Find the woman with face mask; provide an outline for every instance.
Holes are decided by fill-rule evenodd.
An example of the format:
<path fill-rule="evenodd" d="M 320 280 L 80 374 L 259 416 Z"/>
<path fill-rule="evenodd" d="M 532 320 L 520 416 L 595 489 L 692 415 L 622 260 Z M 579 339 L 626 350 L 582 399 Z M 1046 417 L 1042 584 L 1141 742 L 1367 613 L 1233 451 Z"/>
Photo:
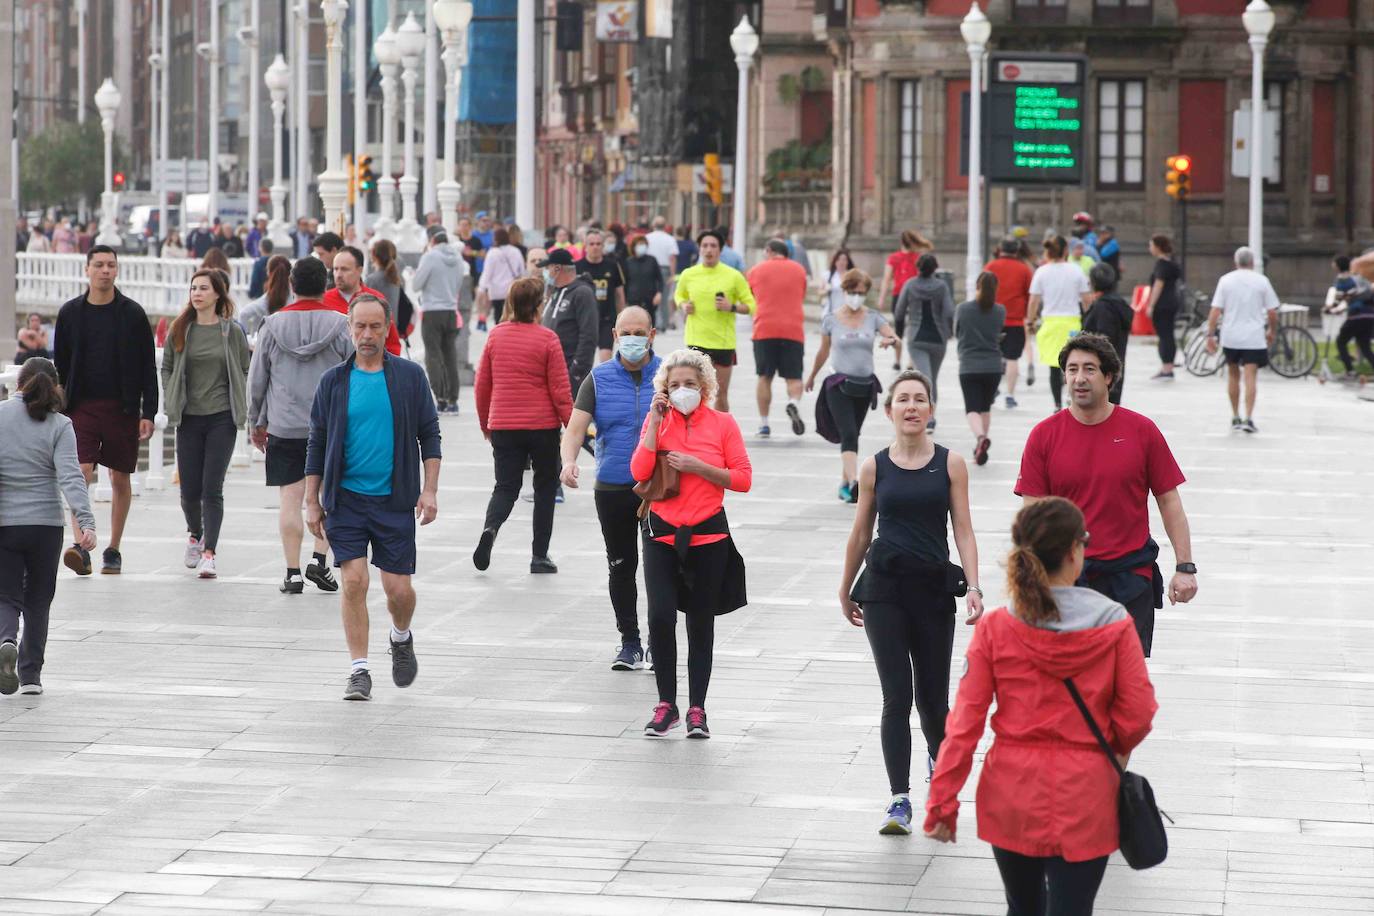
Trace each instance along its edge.
<path fill-rule="evenodd" d="M 656 258 L 648 253 L 648 243 L 642 235 L 633 238 L 630 243 L 631 256 L 625 260 L 624 269 L 626 284 L 626 298 L 627 306 L 639 306 L 645 309 L 654 319 L 656 327 L 658 310 L 662 302 L 664 282 L 661 269 Z"/>
<path fill-rule="evenodd" d="M 676 620 L 679 609 L 685 616 L 688 641 L 689 706 L 687 713 L 687 738 L 710 738 L 704 706 L 711 675 L 715 617 L 745 605 L 745 567 L 732 539 L 723 507 L 725 489 L 746 493 L 752 485 L 752 467 L 735 417 L 708 406 L 716 392 L 716 374 L 709 356 L 683 348 L 663 359 L 654 380 L 655 395 L 631 462 L 632 477 L 640 483 L 651 482 L 660 461 L 677 474 L 676 487 L 643 508 L 643 562 L 648 604 L 647 620 L 659 700 L 644 731 L 647 737 L 664 737 L 681 722 L 677 700 L 677 655 Z"/>
<path fill-rule="evenodd" d="M 807 392 L 813 389 L 816 378 L 829 358 L 833 371 L 823 382 L 822 394 L 817 403 L 816 423 L 818 432 L 841 447 L 842 473 L 839 497 L 843 502 L 856 503 L 858 498 L 857 456 L 859 435 L 868 412 L 876 407 L 877 397 L 882 388 L 875 374 L 874 343 L 884 348 L 897 346 L 899 340 L 884 315 L 866 305 L 866 297 L 872 286 L 872 279 L 862 270 L 850 269 L 841 282 L 843 298 L 837 309 L 823 318 L 821 324 L 821 346 L 805 385 Z"/>

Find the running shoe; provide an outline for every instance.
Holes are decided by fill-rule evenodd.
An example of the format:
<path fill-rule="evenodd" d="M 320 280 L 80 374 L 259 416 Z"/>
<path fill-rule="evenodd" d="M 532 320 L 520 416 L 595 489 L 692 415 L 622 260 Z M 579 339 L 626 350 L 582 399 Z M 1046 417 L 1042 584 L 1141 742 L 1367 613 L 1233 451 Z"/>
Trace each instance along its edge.
<path fill-rule="evenodd" d="M 905 836 L 912 834 L 912 807 L 911 802 L 907 796 L 898 796 L 893 799 L 887 810 L 879 830 L 880 835 Z"/>
<path fill-rule="evenodd" d="M 367 701 L 371 699 L 372 681 L 368 669 L 358 669 L 351 673 L 343 698 L 345 700 Z"/>
<path fill-rule="evenodd" d="M 304 579 L 300 573 L 288 573 L 279 587 L 279 591 L 284 594 L 303 594 L 304 588 Z"/>
<path fill-rule="evenodd" d="M 479 318 L 477 322 L 477 331 L 487 331 L 487 320 Z"/>
<path fill-rule="evenodd" d="M 418 665 L 414 650 L 413 633 L 402 644 L 389 639 L 390 647 L 389 651 L 392 658 L 392 671 L 393 683 L 398 687 L 404 688 L 410 686 L 414 681 L 418 672 Z"/>
<path fill-rule="evenodd" d="M 542 557 L 533 557 L 530 564 L 530 573 L 535 574 L 554 574 L 558 572 L 558 568 L 554 562 L 546 556 Z"/>
<path fill-rule="evenodd" d="M 184 556 L 184 563 L 187 569 L 197 569 L 201 560 L 203 549 L 203 542 L 200 538 L 193 537 L 189 537 Z"/>
<path fill-rule="evenodd" d="M 1019 406 L 1017 400 L 1010 395 L 1005 398 L 1005 405 L 1006 409 L 1014 409 Z"/>
<path fill-rule="evenodd" d="M 1162 371 L 1151 377 L 1150 381 L 1175 381 L 1175 375 L 1171 372 L 1162 372 Z"/>
<path fill-rule="evenodd" d="M 660 702 L 655 707 L 651 719 L 644 728 L 644 735 L 648 737 L 666 737 L 671 729 L 678 726 L 680 722 L 678 710 L 674 705 L 667 702 Z"/>
<path fill-rule="evenodd" d="M 41 695 L 44 691 L 42 685 L 37 680 L 29 683 L 21 683 L 18 691 L 20 695 Z"/>
<path fill-rule="evenodd" d="M 1243 420 L 1238 416 L 1231 419 L 1231 431 L 1240 431 L 1243 426 Z"/>
<path fill-rule="evenodd" d="M 563 488 L 561 484 L 558 485 L 555 495 L 555 505 L 562 505 L 565 501 L 565 496 Z"/>
<path fill-rule="evenodd" d="M 1258 432 L 1258 428 L 1252 419 L 1247 418 L 1243 422 L 1240 428 L 1245 433 L 1253 434 Z"/>
<path fill-rule="evenodd" d="M 690 707 L 687 714 L 687 738 L 694 739 L 710 739 L 710 733 L 704 708 L 700 707 Z"/>
<path fill-rule="evenodd" d="M 0 644 L 0 694 L 7 695 L 14 694 L 20 685 L 17 674 L 17 663 L 18 653 L 17 644 L 13 641 L 8 640 Z"/>
<path fill-rule="evenodd" d="M 202 556 L 197 567 L 197 576 L 201 579 L 213 579 L 217 578 L 217 573 L 215 560 L 215 556 Z"/>
<path fill-rule="evenodd" d="M 339 585 L 327 564 L 312 560 L 305 570 L 305 578 L 314 584 L 323 591 L 328 592 L 338 591 Z"/>
<path fill-rule="evenodd" d="M 611 670 L 622 671 L 641 670 L 644 666 L 644 652 L 640 643 L 636 642 L 627 642 L 622 644 L 611 666 Z"/>
<path fill-rule="evenodd" d="M 766 439 L 771 437 L 771 428 L 767 425 L 761 425 L 758 429 L 757 434 L 758 438 Z"/>
<path fill-rule="evenodd" d="M 976 464 L 980 466 L 985 465 L 988 460 L 988 453 L 990 446 L 990 439 L 987 437 L 980 437 L 976 445 L 974 452 L 974 459 Z"/>
<path fill-rule="evenodd" d="M 850 483 L 849 492 L 849 497 L 848 502 L 851 504 L 857 504 L 859 497 L 860 490 L 859 481 L 856 480 Z"/>
<path fill-rule="evenodd" d="M 801 416 L 797 404 L 789 402 L 786 407 L 786 413 L 791 423 L 791 427 L 794 434 L 799 436 L 805 434 L 805 424 Z"/>
<path fill-rule="evenodd" d="M 646 647 L 644 650 L 644 656 L 643 669 L 647 671 L 654 671 L 654 665 L 651 650 Z"/>
<path fill-rule="evenodd" d="M 473 555 L 473 562 L 476 569 L 480 571 L 486 570 L 490 564 L 491 552 L 498 531 L 493 528 L 485 528 L 482 533 Z"/>
<path fill-rule="evenodd" d="M 851 485 L 847 482 L 841 484 L 838 491 L 838 496 L 841 501 L 848 503 L 853 501 L 853 491 Z"/>
<path fill-rule="evenodd" d="M 89 552 L 78 544 L 74 544 L 64 552 L 64 565 L 80 576 L 87 576 L 92 574 L 91 560 Z"/>
<path fill-rule="evenodd" d="M 107 548 L 103 551 L 102 558 L 102 574 L 113 575 L 121 574 L 122 570 L 122 556 L 119 550 L 112 548 Z"/>

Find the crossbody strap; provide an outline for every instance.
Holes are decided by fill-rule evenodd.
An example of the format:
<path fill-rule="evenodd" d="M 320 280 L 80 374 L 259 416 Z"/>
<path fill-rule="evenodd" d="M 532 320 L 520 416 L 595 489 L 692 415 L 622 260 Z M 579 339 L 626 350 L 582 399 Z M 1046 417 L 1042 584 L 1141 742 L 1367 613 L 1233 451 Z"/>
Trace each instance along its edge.
<path fill-rule="evenodd" d="M 1073 682 L 1071 678 L 1067 678 L 1063 681 L 1076 705 L 1102 749 L 1118 773 L 1124 778 L 1126 772 L 1118 760 L 1116 755 L 1108 743 Z"/>

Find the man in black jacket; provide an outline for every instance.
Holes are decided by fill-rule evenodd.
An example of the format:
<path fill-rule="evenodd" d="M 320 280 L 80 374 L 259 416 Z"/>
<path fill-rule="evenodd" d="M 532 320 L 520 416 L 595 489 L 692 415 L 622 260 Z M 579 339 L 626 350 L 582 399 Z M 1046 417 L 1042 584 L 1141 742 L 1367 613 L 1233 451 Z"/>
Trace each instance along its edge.
<path fill-rule="evenodd" d="M 1116 292 L 1118 278 L 1116 270 L 1107 262 L 1100 262 L 1093 267 L 1088 276 L 1093 298 L 1083 320 L 1083 331 L 1100 334 L 1108 338 L 1118 355 L 1121 363 L 1121 370 L 1109 390 L 1109 402 L 1120 405 L 1122 394 L 1128 344 L 1135 312 Z"/>
<path fill-rule="evenodd" d="M 95 245 L 87 255 L 88 292 L 62 305 L 55 327 L 55 361 L 67 400 L 67 411 L 76 435 L 78 455 L 88 482 L 94 481 L 97 463 L 110 470 L 112 494 L 111 538 L 102 558 L 102 574 L 119 574 L 123 566 L 119 548 L 132 497 L 130 476 L 137 468 L 140 441 L 152 437 L 159 397 L 153 337 L 145 310 L 114 287 L 118 274 L 117 253 L 107 245 Z M 76 543 L 64 553 L 64 563 L 79 575 L 91 574 L 90 553 Z"/>
<path fill-rule="evenodd" d="M 593 366 L 596 349 L 598 326 L 598 307 L 595 291 L 590 280 L 577 274 L 574 260 L 567 249 L 554 249 L 538 266 L 544 268 L 553 288 L 549 295 L 541 323 L 555 332 L 559 338 L 565 357 L 573 397 Z"/>

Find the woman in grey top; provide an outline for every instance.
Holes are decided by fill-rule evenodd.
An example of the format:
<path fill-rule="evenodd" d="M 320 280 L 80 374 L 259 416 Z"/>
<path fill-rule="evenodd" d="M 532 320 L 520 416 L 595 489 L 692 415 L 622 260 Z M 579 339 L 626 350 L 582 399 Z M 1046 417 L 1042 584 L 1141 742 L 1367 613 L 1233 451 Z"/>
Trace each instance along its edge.
<path fill-rule="evenodd" d="M 24 364 L 18 377 L 19 396 L 0 402 L 0 694 L 42 694 L 41 676 L 48 630 L 49 608 L 55 592 L 56 575 L 63 544 L 64 516 L 59 487 L 80 525 L 76 542 L 87 551 L 95 548 L 96 532 L 85 479 L 77 459 L 76 440 L 71 421 L 61 414 L 65 400 L 53 361 L 35 356 Z M 24 623 L 22 647 L 18 642 L 21 616 Z"/>
<path fill-rule="evenodd" d="M 859 435 L 867 413 L 876 406 L 877 392 L 881 390 L 874 369 L 874 344 L 877 340 L 880 347 L 896 347 L 898 340 L 884 315 L 865 306 L 865 299 L 872 286 L 871 277 L 861 270 L 853 269 L 846 272 L 841 282 L 844 298 L 839 308 L 824 317 L 821 323 L 821 346 L 805 385 L 807 392 L 813 389 L 816 377 L 829 359 L 833 370 L 823 383 L 823 390 L 818 409 L 818 430 L 833 425 L 841 448 L 842 477 L 838 498 L 849 503 L 857 503 L 859 490 L 857 456 Z M 831 424 L 822 423 L 821 415 L 828 415 Z"/>
<path fill-rule="evenodd" d="M 1006 308 L 996 302 L 998 280 L 995 274 L 984 270 L 977 279 L 975 299 L 959 305 L 954 316 L 959 360 L 959 376 L 968 423 L 976 438 L 974 460 L 977 465 L 985 465 L 988 459 L 991 408 L 1003 374 L 1003 360 L 1000 343 L 1006 318 Z"/>
<path fill-rule="evenodd" d="M 948 285 L 933 275 L 939 266 L 934 254 L 927 252 L 917 260 L 917 276 L 907 281 L 900 293 L 896 308 L 906 316 L 905 341 L 914 367 L 932 381 L 932 407 L 938 400 L 938 374 L 946 351 L 947 341 L 953 334 L 954 303 Z M 936 421 L 932 414 L 928 428 L 935 429 Z"/>

